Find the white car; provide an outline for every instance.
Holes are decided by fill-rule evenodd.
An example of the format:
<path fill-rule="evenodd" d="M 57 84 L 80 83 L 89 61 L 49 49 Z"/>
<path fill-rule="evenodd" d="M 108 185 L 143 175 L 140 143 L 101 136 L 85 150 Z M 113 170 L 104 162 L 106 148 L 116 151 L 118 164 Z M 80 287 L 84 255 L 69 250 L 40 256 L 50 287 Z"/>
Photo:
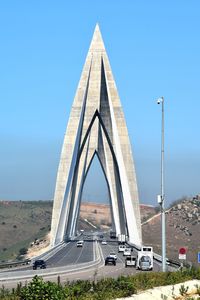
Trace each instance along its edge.
<path fill-rule="evenodd" d="M 125 248 L 123 254 L 125 256 L 131 256 L 131 248 Z"/>
<path fill-rule="evenodd" d="M 107 245 L 107 241 L 105 240 L 104 240 L 100 243 L 103 245 Z"/>
<path fill-rule="evenodd" d="M 110 252 L 109 257 L 113 257 L 116 261 L 117 260 L 117 256 L 114 252 Z"/>
<path fill-rule="evenodd" d="M 83 245 L 84 241 L 77 241 L 77 244 L 76 242 L 77 247 L 83 247 Z"/>
<path fill-rule="evenodd" d="M 126 246 L 122 244 L 123 245 L 119 245 L 118 250 L 118 252 L 124 252 L 124 251 L 126 248 Z"/>

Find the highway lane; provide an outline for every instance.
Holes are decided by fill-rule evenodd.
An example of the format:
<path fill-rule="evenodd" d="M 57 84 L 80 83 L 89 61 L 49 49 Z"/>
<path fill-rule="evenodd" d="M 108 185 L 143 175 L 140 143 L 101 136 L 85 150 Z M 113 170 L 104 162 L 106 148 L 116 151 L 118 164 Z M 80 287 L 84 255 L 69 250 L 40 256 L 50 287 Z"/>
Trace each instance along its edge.
<path fill-rule="evenodd" d="M 114 268 L 116 268 L 116 271 L 120 271 L 123 275 L 137 274 L 135 273 L 142 272 L 139 270 L 135 270 L 137 269 L 133 267 L 129 267 L 125 268 L 125 256 L 123 256 L 123 252 L 118 252 L 118 242 L 116 241 L 107 241 L 107 245 L 101 245 L 102 252 L 104 259 L 111 253 L 109 252 L 115 252 L 117 256 L 116 267 L 111 265 L 107 266 L 104 267 L 103 274 L 105 275 L 110 272 Z M 161 264 L 155 261 L 154 260 L 154 264 L 153 271 L 157 272 L 161 270 Z M 132 255 L 137 256 L 137 250 L 133 249 Z M 119 272 L 116 272 L 118 275 L 119 277 Z"/>
<path fill-rule="evenodd" d="M 66 247 L 62 249 L 53 256 L 50 258 L 46 260 L 47 266 L 48 267 L 57 267 L 61 266 L 68 265 L 83 263 L 88 262 L 93 260 L 93 246 L 94 242 L 92 241 L 85 241 L 83 245 L 83 247 L 77 247 L 76 244 L 77 241 L 71 241 L 70 243 L 66 245 Z"/>
<path fill-rule="evenodd" d="M 129 267 L 125 268 L 125 258 L 122 253 L 118 253 L 118 242 L 115 240 L 108 240 L 107 245 L 102 245 L 100 241 L 97 244 L 100 250 L 101 255 L 101 259 L 100 263 L 92 266 L 86 269 L 81 268 L 81 264 L 79 270 L 79 264 L 83 262 L 88 262 L 89 260 L 93 260 L 93 256 L 94 242 L 90 241 L 85 241 L 83 247 L 77 248 L 76 245 L 76 241 L 66 244 L 63 249 L 59 250 L 53 257 L 47 260 L 49 270 L 51 271 L 51 267 L 59 267 L 65 271 L 55 273 L 54 275 L 46 274 L 44 279 L 47 280 L 56 281 L 57 276 L 60 275 L 61 282 L 71 281 L 80 279 L 83 280 L 94 280 L 103 278 L 110 277 L 116 278 L 122 275 L 133 275 L 137 273 L 141 272 L 133 267 Z M 116 266 L 109 265 L 105 267 L 105 259 L 111 252 L 115 252 L 118 256 Z M 159 263 L 154 263 L 154 271 L 160 271 L 161 268 Z M 17 281 L 13 282 L 9 281 L 10 282 L 5 282 L 7 287 L 15 286 Z M 35 274 L 42 275 L 41 270 L 36 271 L 32 271 L 33 277 Z M 137 250 L 134 250 L 133 255 L 136 255 Z M 65 270 L 65 265 L 68 266 Z"/>
<path fill-rule="evenodd" d="M 77 247 L 76 244 L 77 241 L 71 241 L 65 244 L 64 247 L 54 254 L 54 255 L 47 259 L 45 259 L 47 267 L 47 268 L 58 267 L 66 266 L 75 265 L 88 262 L 93 261 L 94 257 L 94 241 L 90 240 L 92 241 L 85 241 L 83 245 L 83 247 Z M 7 270 L 7 272 L 19 271 L 31 270 L 32 266 L 28 265 L 30 266 L 24 266 L 19 268 L 11 269 Z M 36 273 L 36 269 L 34 272 Z"/>

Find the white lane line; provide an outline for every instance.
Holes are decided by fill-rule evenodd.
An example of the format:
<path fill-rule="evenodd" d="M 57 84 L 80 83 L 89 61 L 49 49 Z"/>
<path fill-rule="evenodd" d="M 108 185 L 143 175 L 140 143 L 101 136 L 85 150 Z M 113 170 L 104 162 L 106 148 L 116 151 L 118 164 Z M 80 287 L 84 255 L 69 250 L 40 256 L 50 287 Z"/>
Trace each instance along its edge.
<path fill-rule="evenodd" d="M 83 246 L 80 252 L 78 257 L 75 261 L 74 264 L 76 264 L 81 256 L 85 247 L 87 247 L 85 245 L 86 241 L 85 243 L 84 241 Z"/>
<path fill-rule="evenodd" d="M 66 254 L 57 261 L 56 264 L 60 262 L 66 257 L 67 257 L 72 250 L 75 246 L 76 243 L 75 242 L 71 249 L 68 250 L 70 251 L 66 251 Z M 70 243 L 72 243 L 71 241 Z"/>
<path fill-rule="evenodd" d="M 123 265 L 124 263 L 124 262 L 117 254 L 117 258 L 122 262 Z M 109 248 L 110 247 L 113 252 L 115 252 L 115 250 L 113 250 L 112 246 L 108 244 Z"/>

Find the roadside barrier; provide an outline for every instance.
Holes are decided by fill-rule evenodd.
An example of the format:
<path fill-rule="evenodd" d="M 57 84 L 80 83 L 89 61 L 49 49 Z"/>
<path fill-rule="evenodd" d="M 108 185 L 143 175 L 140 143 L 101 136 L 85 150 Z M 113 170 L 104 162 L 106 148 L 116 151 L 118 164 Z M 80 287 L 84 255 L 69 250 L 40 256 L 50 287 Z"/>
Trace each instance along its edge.
<path fill-rule="evenodd" d="M 57 275 L 80 272 L 91 268 L 99 265 L 102 261 L 102 259 L 98 243 L 95 240 L 94 256 L 94 260 L 90 262 L 81 263 L 79 264 L 75 264 L 71 266 L 66 266 L 50 268 L 37 270 L 37 275 L 44 277 L 49 277 Z M 21 274 L 20 275 L 18 271 L 8 272 L 1 272 L 0 275 L 0 283 L 6 280 L 17 280 L 28 279 L 32 278 L 35 274 L 34 275 L 33 270 L 25 270 L 27 271 L 22 271 L 27 274 Z"/>

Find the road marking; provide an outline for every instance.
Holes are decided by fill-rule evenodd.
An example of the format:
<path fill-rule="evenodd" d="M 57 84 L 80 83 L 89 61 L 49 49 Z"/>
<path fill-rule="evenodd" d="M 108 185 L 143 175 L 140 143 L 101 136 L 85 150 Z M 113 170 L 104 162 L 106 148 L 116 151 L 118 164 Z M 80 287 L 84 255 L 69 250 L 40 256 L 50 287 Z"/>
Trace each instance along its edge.
<path fill-rule="evenodd" d="M 67 257 L 74 247 L 75 246 L 75 242 L 74 244 L 71 242 L 69 242 L 69 245 L 73 244 L 71 245 L 73 246 L 69 249 L 70 250 L 66 252 L 66 254 L 57 261 L 56 264 L 60 262 L 66 257 Z"/>
<path fill-rule="evenodd" d="M 85 242 L 86 243 L 85 241 L 83 244 L 83 246 L 77 259 L 76 259 L 74 263 L 77 264 L 77 263 L 83 252 L 84 248 L 85 246 L 86 248 L 85 244 L 86 246 Z"/>

